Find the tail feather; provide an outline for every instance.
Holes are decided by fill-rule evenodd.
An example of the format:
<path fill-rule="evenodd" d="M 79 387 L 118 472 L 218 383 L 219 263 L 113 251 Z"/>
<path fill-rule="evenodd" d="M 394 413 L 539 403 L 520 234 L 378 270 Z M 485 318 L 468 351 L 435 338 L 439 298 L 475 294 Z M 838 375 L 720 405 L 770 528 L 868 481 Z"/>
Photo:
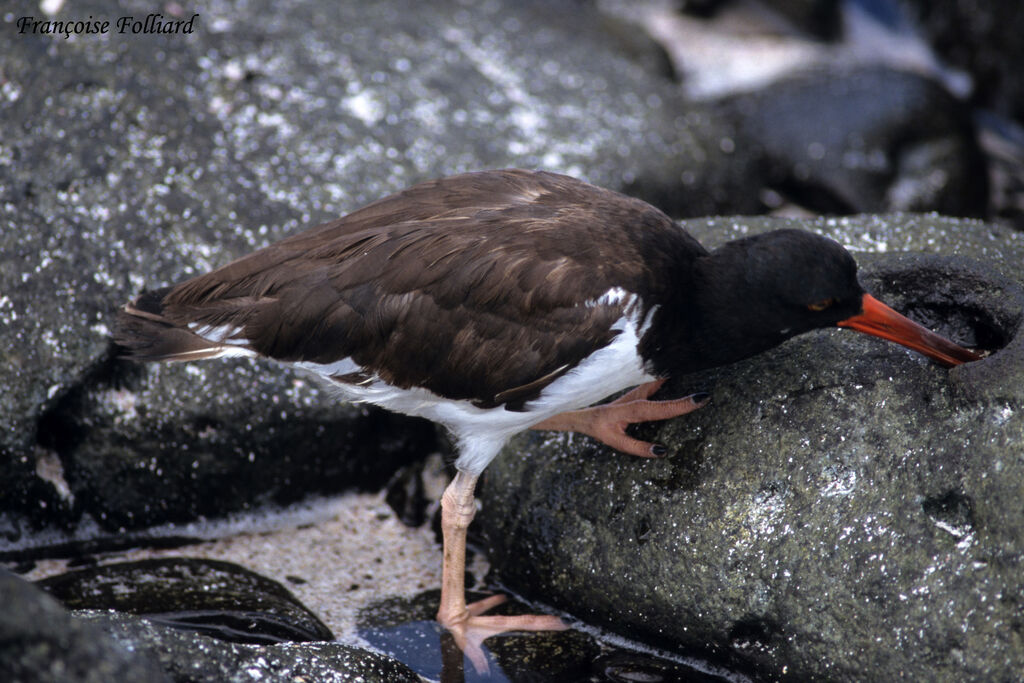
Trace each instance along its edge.
<path fill-rule="evenodd" d="M 118 311 L 112 336 L 114 343 L 121 350 L 120 356 L 138 361 L 184 361 L 218 357 L 231 350 L 238 351 L 237 347 L 233 349 L 200 337 L 187 328 L 173 322 L 163 316 L 163 300 L 170 288 L 164 288 L 144 293 Z"/>

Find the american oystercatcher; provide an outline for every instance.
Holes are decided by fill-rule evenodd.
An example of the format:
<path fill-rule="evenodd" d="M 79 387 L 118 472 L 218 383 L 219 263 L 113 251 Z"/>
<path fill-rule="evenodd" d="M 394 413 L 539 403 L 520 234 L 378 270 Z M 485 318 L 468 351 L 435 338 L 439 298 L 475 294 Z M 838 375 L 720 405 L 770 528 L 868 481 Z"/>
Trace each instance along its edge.
<path fill-rule="evenodd" d="M 457 474 L 441 498 L 444 557 L 441 603 L 437 617 L 480 669 L 483 665 L 480 641 L 501 631 L 562 629 L 565 625 L 554 615 L 489 616 L 482 613 L 505 599 L 500 594 L 467 606 L 464 594 L 465 532 L 474 515 L 474 486 L 479 475 L 513 434 L 530 428 L 583 432 L 622 452 L 642 457 L 663 457 L 665 448 L 626 435 L 628 424 L 681 416 L 704 405 L 705 394 L 664 401 L 647 400 L 668 376 L 726 364 L 759 353 L 805 331 L 839 325 L 894 341 L 951 366 L 980 357 L 898 314 L 863 291 L 853 257 L 836 242 L 809 232 L 784 230 L 738 239 L 710 252 L 660 211 L 644 202 L 558 174 L 517 170 L 470 173 L 419 184 L 331 222 L 312 228 L 185 282 L 142 294 L 119 311 L 115 340 L 132 359 L 182 361 L 231 356 L 263 356 L 306 370 L 326 380 L 341 399 L 369 402 L 397 412 L 425 417 L 447 427 L 458 442 Z M 588 408 L 608 395 L 637 387 L 611 403 Z"/>

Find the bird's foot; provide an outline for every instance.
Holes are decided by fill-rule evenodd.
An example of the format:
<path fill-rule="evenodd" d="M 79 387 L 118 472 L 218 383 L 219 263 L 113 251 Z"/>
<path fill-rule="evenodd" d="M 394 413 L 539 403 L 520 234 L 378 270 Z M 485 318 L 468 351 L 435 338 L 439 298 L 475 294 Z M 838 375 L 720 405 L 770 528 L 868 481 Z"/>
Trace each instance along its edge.
<path fill-rule="evenodd" d="M 561 413 L 535 425 L 531 429 L 546 430 L 571 431 L 586 434 L 619 451 L 641 457 L 662 457 L 667 454 L 663 446 L 636 439 L 626 434 L 625 429 L 629 424 L 669 419 L 689 413 L 705 405 L 708 399 L 707 394 L 695 394 L 684 398 L 661 401 L 646 400 L 657 391 L 666 380 L 660 379 L 638 386 L 612 402 L 576 411 Z"/>
<path fill-rule="evenodd" d="M 565 630 L 569 627 L 558 617 L 550 615 L 483 616 L 484 612 L 506 601 L 506 596 L 499 594 L 468 604 L 460 614 L 449 615 L 439 611 L 437 618 L 440 623 L 451 632 L 456 643 L 473 665 L 478 673 L 486 673 L 489 669 L 481 644 L 486 638 L 502 633 L 516 631 L 558 631 Z"/>

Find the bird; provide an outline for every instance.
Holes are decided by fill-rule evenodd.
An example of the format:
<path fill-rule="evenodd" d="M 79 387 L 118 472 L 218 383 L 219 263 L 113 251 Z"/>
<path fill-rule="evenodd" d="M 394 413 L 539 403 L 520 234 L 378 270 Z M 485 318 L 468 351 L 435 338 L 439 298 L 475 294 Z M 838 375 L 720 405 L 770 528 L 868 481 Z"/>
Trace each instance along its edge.
<path fill-rule="evenodd" d="M 659 209 L 641 200 L 553 172 L 508 169 L 471 172 L 424 182 L 374 202 L 343 217 L 300 232 L 201 275 L 140 294 L 118 311 L 112 338 L 124 357 L 141 361 L 188 361 L 234 356 L 270 358 L 322 378 L 339 400 L 364 402 L 434 421 L 450 430 L 457 448 L 456 473 L 441 499 L 443 566 L 438 620 L 479 670 L 487 668 L 481 650 L 482 639 L 501 632 L 561 630 L 567 625 L 556 615 L 497 616 L 485 613 L 506 598 L 499 593 L 467 605 L 464 582 L 466 532 L 475 513 L 474 489 L 478 478 L 512 435 L 529 429 L 583 432 L 620 452 L 646 458 L 666 457 L 666 447 L 637 439 L 626 432 L 628 424 L 680 417 L 708 403 L 706 392 L 662 401 L 651 398 L 667 379 L 751 357 L 810 330 L 840 326 L 899 343 L 950 367 L 981 358 L 977 352 L 961 347 L 894 311 L 861 288 L 853 256 L 837 242 L 809 231 L 785 229 L 743 237 L 709 251 Z"/>

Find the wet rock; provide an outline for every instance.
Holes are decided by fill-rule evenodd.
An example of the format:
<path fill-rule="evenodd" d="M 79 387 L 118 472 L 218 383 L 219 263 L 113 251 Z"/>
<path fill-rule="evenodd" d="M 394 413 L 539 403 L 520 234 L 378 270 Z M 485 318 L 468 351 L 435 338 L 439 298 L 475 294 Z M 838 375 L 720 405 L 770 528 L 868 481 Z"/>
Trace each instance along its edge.
<path fill-rule="evenodd" d="M 563 632 L 504 634 L 487 639 L 482 646 L 490 668 L 487 673 L 477 673 L 455 644 L 454 640 L 434 619 L 440 594 L 435 590 L 425 592 L 412 599 L 388 599 L 360 610 L 358 634 L 376 648 L 409 666 L 420 675 L 431 680 L 489 681 L 493 683 L 508 681 L 560 682 L 565 681 L 591 681 L 595 683 L 635 681 L 687 681 L 693 683 L 725 680 L 719 676 L 700 668 L 701 662 L 676 662 L 599 641 L 592 635 L 573 630 Z M 517 602 L 509 601 L 489 612 L 495 614 L 527 614 L 537 611 Z M 470 600 L 486 597 L 483 593 L 470 593 Z"/>
<path fill-rule="evenodd" d="M 139 683 L 164 682 L 170 680 L 154 662 L 111 638 L 95 625 L 75 618 L 54 599 L 33 585 L 4 570 L 0 569 L 0 647 L 0 679 L 13 683 L 106 683 L 110 681 L 131 681 Z"/>
<path fill-rule="evenodd" d="M 360 611 L 358 634 L 374 647 L 407 664 L 422 676 L 432 680 L 456 680 L 465 675 L 467 681 L 488 678 L 477 674 L 472 665 L 455 644 L 452 636 L 436 622 L 435 617 L 441 592 L 434 590 L 422 593 L 412 600 L 397 598 L 381 601 Z M 491 680 L 536 680 L 540 681 L 572 680 L 585 674 L 598 649 L 591 636 L 572 631 L 532 634 L 505 634 L 487 640 L 483 647 L 488 663 Z M 506 603 L 488 613 L 501 614 L 524 614 L 530 612 L 525 606 L 517 603 Z M 470 593 L 469 601 L 487 596 Z"/>
<path fill-rule="evenodd" d="M 622 43 L 593 8 L 569 2 L 489 3 L 472 7 L 456 2 L 313 3 L 287 8 L 262 0 L 243 9 L 211 7 L 200 14 L 194 35 L 18 36 L 5 50 L 0 120 L 8 131 L 0 169 L 0 378 L 6 390 L 0 394 L 0 546 L 29 547 L 41 527 L 79 538 L 86 518 L 107 532 L 223 514 L 259 502 L 287 502 L 307 493 L 382 484 L 399 465 L 432 450 L 434 440 L 410 422 L 331 404 L 306 378 L 249 360 L 166 367 L 129 367 L 111 360 L 108 338 L 113 311 L 138 291 L 186 278 L 299 229 L 339 215 L 419 180 L 472 169 L 515 165 L 571 172 L 610 187 L 644 193 L 678 214 L 693 215 L 753 209 L 757 199 L 744 190 L 755 166 L 743 150 L 722 151 L 728 131 L 702 108 L 682 105 L 673 87 L 615 48 Z M 135 4 L 82 1 L 60 11 L 54 19 L 131 15 Z M 367 437 L 370 432 L 401 435 L 393 441 Z M 2 18 L 14 36 L 14 12 Z"/>
<path fill-rule="evenodd" d="M 511 588 L 636 640 L 678 650 L 696 649 L 767 678 L 878 680 L 899 674 L 911 679 L 1012 680 L 1024 665 L 1018 626 L 1024 582 L 1024 516 L 1018 498 L 1024 479 L 1024 373 L 1021 320 L 1024 307 L 1024 239 L 984 223 L 917 215 L 802 222 L 861 250 L 862 279 L 872 293 L 956 338 L 990 348 L 990 357 L 949 371 L 899 347 L 843 330 L 817 331 L 730 367 L 672 379 L 665 396 L 710 391 L 712 403 L 689 417 L 636 428 L 640 437 L 664 443 L 673 455 L 659 462 L 624 457 L 579 436 L 527 433 L 519 436 L 489 468 L 481 492 L 483 508 L 477 517 L 492 564 Z M 688 221 L 685 227 L 707 244 L 801 221 L 731 220 Z"/>
<path fill-rule="evenodd" d="M 292 683 L 296 680 L 383 683 L 421 680 L 404 665 L 379 654 L 334 642 L 293 643 L 264 646 L 231 643 L 182 630 L 181 623 L 174 628 L 122 613 L 88 610 L 69 612 L 54 597 L 10 573 L 0 569 L 0 653 L 0 678 L 11 683 L 105 683 L 112 680 L 142 683 L 177 681 L 267 681 L 271 683 Z"/>
<path fill-rule="evenodd" d="M 1024 16 L 1017 12 L 1018 6 L 1010 0 L 907 0 L 906 4 L 912 9 L 936 50 L 948 62 L 970 72 L 975 83 L 972 99 L 975 103 L 1016 121 L 1024 121 L 1024 86 L 1018 76 L 1024 63 L 1024 46 L 1018 38 L 1024 31 Z"/>
<path fill-rule="evenodd" d="M 775 0 L 769 4 L 777 12 L 789 20 L 796 27 L 819 40 L 831 40 L 839 37 L 843 28 L 842 23 L 841 3 L 831 0 Z"/>
<path fill-rule="evenodd" d="M 146 617 L 149 621 L 197 632 L 229 642 L 260 644 L 334 640 L 332 632 L 281 584 L 231 563 L 193 558 L 169 558 L 106 565 L 64 573 L 41 580 L 37 584 L 70 609 L 114 610 Z"/>
<path fill-rule="evenodd" d="M 264 646 L 230 643 L 156 624 L 144 619 L 117 613 L 83 611 L 74 613 L 82 622 L 101 629 L 113 640 L 157 663 L 172 681 L 219 681 L 240 683 L 256 680 L 272 683 L 292 683 L 297 680 L 322 681 L 326 683 L 417 683 L 421 680 L 407 667 L 383 655 L 335 642 L 298 643 Z"/>
<path fill-rule="evenodd" d="M 430 423 L 369 407 L 338 403 L 325 388 L 296 373 L 282 372 L 271 363 L 230 360 L 198 365 L 140 366 L 122 361 L 112 362 L 104 375 L 90 377 L 83 387 L 70 392 L 40 419 L 40 444 L 58 457 L 77 508 L 87 510 L 105 530 L 135 529 L 168 522 L 181 522 L 266 505 L 283 505 L 308 497 L 353 488 L 372 491 L 384 485 L 396 470 L 436 450 L 436 429 Z M 238 392 L 228 399 L 222 391 Z"/>
<path fill-rule="evenodd" d="M 865 260 L 872 265 L 864 277 L 865 285 L 885 296 L 891 304 L 923 324 L 959 340 L 964 345 L 993 352 L 984 362 L 965 365 L 950 374 L 950 386 L 959 398 L 988 405 L 1020 406 L 1024 381 L 1024 337 L 1021 326 L 1024 315 L 1024 289 L 1021 285 L 1023 269 L 1004 275 L 987 263 L 962 256 L 944 256 L 920 254 L 895 254 L 890 257 Z"/>
<path fill-rule="evenodd" d="M 708 670 L 694 668 L 685 664 L 657 657 L 644 653 L 617 650 L 602 655 L 594 662 L 590 681 L 606 681 L 610 683 L 634 683 L 638 681 L 654 683 L 719 683 L 725 681 L 736 683 L 749 680 L 735 673 L 728 674 L 712 667 Z"/>
<path fill-rule="evenodd" d="M 898 3 L 825 2 L 819 3 L 686 3 L 684 8 L 657 2 L 632 3 L 613 0 L 600 5 L 621 22 L 631 23 L 664 45 L 679 76 L 681 89 L 692 99 L 715 103 L 712 110 L 735 129 L 729 143 L 763 160 L 761 187 L 754 188 L 769 209 L 798 207 L 815 212 L 846 214 L 905 210 L 934 211 L 961 216 L 1012 216 L 1019 211 L 1022 145 L 986 124 L 980 134 L 969 100 L 971 80 L 967 74 L 947 68 L 937 59 Z"/>
<path fill-rule="evenodd" d="M 969 108 L 930 78 L 882 67 L 866 67 L 858 69 L 834 68 L 797 74 L 748 94 L 722 100 L 722 115 L 735 123 L 741 143 L 764 152 L 768 187 L 794 203 L 819 213 L 874 213 L 890 211 L 934 211 L 957 216 L 985 216 L 988 205 L 987 171 Z"/>
<path fill-rule="evenodd" d="M 1024 174 L 1021 170 L 1021 160 L 1024 156 L 1024 88 L 1018 76 L 1024 63 L 1024 46 L 1018 38 L 1024 30 L 1024 18 L 1013 3 L 1002 0 L 995 2 L 980 2 L 976 0 L 938 0 L 931 2 L 908 0 L 907 4 L 915 14 L 930 42 L 946 62 L 970 74 L 973 85 L 969 100 L 976 109 L 983 144 L 989 157 L 989 172 L 994 215 L 1012 222 L 1018 230 L 1024 229 Z"/>

